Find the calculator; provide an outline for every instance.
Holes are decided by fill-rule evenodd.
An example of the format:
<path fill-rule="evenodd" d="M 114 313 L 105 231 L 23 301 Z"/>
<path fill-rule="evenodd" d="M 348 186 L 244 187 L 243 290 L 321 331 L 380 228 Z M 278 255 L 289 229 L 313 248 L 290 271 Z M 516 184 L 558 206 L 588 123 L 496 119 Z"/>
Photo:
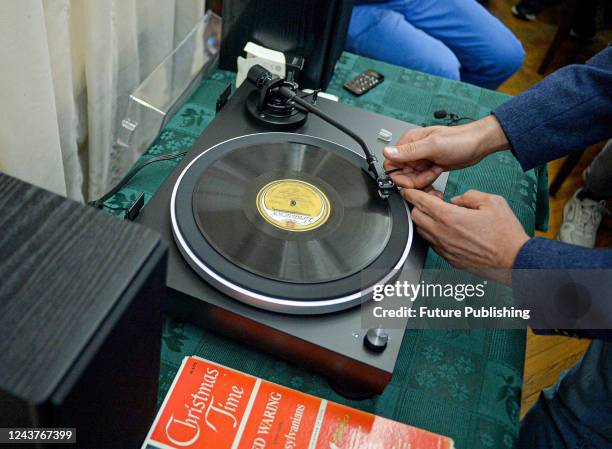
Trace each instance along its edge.
<path fill-rule="evenodd" d="M 355 95 L 358 96 L 362 95 L 370 90 L 377 85 L 384 81 L 384 76 L 378 72 L 371 69 L 369 69 L 352 79 L 348 81 L 344 84 L 344 88 L 346 89 Z"/>

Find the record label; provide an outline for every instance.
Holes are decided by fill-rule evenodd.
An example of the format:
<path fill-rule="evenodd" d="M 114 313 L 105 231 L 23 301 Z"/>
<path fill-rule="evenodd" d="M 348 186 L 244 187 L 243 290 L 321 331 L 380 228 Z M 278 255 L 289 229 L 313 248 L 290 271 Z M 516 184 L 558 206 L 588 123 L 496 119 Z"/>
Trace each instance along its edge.
<path fill-rule="evenodd" d="M 278 228 L 295 232 L 302 232 L 316 229 L 323 225 L 329 218 L 331 210 L 330 202 L 327 197 L 319 188 L 305 181 L 294 179 L 275 180 L 267 184 L 260 190 L 257 196 L 257 210 L 266 221 Z"/>

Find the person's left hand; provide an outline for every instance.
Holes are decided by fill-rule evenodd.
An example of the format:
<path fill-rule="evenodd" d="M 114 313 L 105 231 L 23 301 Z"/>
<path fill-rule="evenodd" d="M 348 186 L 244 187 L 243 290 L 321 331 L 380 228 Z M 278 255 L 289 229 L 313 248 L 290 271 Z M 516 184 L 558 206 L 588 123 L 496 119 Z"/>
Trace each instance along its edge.
<path fill-rule="evenodd" d="M 413 189 L 403 189 L 402 194 L 406 200 L 413 204 L 412 217 L 417 227 L 417 232 L 431 244 L 436 252 L 454 266 L 505 283 L 511 283 L 511 270 L 519 250 L 530 239 L 503 197 L 471 190 L 460 196 L 452 198 L 450 204 L 444 201 L 440 192 L 433 191 L 428 193 Z"/>

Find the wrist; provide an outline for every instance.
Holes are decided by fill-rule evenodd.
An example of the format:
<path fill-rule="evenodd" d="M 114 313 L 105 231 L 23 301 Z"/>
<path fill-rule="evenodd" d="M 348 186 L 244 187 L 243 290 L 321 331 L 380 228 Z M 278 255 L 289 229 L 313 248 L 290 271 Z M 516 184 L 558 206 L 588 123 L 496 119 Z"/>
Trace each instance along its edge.
<path fill-rule="evenodd" d="M 503 252 L 502 260 L 500 265 L 504 268 L 511 269 L 513 268 L 517 257 L 520 251 L 530 238 L 525 232 L 515 238 L 511 239 L 507 248 Z"/>
<path fill-rule="evenodd" d="M 492 153 L 508 148 L 509 142 L 497 118 L 493 115 L 490 115 L 473 123 L 473 125 L 478 126 L 477 135 L 479 136 L 478 147 L 482 157 L 484 157 Z"/>

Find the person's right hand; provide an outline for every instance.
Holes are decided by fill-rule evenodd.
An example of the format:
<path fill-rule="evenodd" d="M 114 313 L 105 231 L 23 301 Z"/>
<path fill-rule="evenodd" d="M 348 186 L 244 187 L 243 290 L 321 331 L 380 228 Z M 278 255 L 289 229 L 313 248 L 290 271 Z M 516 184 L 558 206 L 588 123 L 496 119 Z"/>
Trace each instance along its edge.
<path fill-rule="evenodd" d="M 489 154 L 507 147 L 508 141 L 497 119 L 493 115 L 466 125 L 450 127 L 446 126 L 435 126 L 424 128 L 416 128 L 409 131 L 399 140 L 396 146 L 384 148 L 385 161 L 384 166 L 386 171 L 400 169 L 389 175 L 398 187 L 423 189 L 429 187 L 443 171 L 458 169 L 473 165 Z"/>

